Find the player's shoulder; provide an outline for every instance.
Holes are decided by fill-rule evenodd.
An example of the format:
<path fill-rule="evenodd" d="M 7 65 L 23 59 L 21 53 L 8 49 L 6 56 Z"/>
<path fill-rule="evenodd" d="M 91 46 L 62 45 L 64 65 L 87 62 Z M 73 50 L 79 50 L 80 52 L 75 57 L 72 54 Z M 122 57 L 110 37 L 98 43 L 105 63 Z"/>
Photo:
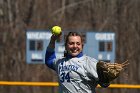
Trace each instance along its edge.
<path fill-rule="evenodd" d="M 64 57 L 60 57 L 62 58 L 58 58 L 57 57 L 56 62 L 60 62 L 65 60 L 67 58 Z"/>
<path fill-rule="evenodd" d="M 66 58 L 64 57 L 60 57 L 62 58 L 56 58 L 54 62 L 55 65 L 57 65 L 65 61 Z"/>
<path fill-rule="evenodd" d="M 86 60 L 94 62 L 98 62 L 98 60 L 92 57 L 85 55 L 83 56 L 87 59 Z"/>

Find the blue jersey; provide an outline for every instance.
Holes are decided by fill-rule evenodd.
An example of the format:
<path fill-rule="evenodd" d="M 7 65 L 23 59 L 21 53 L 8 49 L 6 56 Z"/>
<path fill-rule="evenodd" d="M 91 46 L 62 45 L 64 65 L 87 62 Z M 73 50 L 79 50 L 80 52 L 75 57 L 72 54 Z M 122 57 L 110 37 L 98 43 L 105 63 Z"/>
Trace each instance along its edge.
<path fill-rule="evenodd" d="M 77 57 L 73 57 L 69 56 L 59 59 L 58 60 L 55 56 L 55 52 L 53 51 L 48 51 L 51 49 L 47 49 L 46 54 L 45 62 L 47 66 L 55 70 L 58 75 L 59 85 L 59 93 L 95 93 L 95 89 L 97 85 L 99 82 L 99 80 L 97 72 L 96 65 L 98 61 L 95 59 L 85 55 L 84 56 L 81 52 Z M 101 84 L 100 82 L 101 85 L 108 86 L 108 84 Z"/>

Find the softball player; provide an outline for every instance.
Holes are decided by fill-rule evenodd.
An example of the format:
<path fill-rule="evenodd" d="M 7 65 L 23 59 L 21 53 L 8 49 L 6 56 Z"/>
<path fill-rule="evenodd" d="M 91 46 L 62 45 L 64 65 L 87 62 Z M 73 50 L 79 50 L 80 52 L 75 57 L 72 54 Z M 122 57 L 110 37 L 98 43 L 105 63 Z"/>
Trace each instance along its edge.
<path fill-rule="evenodd" d="M 52 35 L 51 39 L 46 51 L 45 64 L 50 68 L 54 70 L 55 70 L 58 75 L 59 89 L 59 93 L 95 93 L 95 89 L 97 85 L 98 84 L 99 84 L 103 87 L 107 87 L 109 86 L 109 82 L 108 82 L 103 78 L 101 74 L 97 73 L 97 69 L 96 66 L 98 61 L 95 59 L 85 55 L 84 56 L 82 52 L 83 48 L 83 40 L 80 34 L 79 34 L 75 32 L 70 32 L 67 36 L 66 38 L 65 45 L 66 52 L 64 53 L 64 57 L 60 59 L 58 59 L 56 58 L 54 48 L 55 50 L 55 41 L 58 37 L 59 39 L 59 35 Z M 99 77 L 102 77 L 102 78 L 99 79 Z"/>

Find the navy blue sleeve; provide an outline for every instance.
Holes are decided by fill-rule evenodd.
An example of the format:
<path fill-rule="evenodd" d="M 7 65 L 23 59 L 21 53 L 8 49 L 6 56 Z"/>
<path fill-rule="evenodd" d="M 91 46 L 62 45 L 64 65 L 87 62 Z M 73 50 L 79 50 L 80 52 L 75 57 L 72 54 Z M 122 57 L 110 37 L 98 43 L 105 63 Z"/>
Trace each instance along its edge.
<path fill-rule="evenodd" d="M 56 69 L 54 67 L 53 64 L 55 58 L 56 60 L 55 51 L 49 51 L 49 49 L 46 50 L 45 59 L 45 64 L 50 68 L 54 70 Z"/>

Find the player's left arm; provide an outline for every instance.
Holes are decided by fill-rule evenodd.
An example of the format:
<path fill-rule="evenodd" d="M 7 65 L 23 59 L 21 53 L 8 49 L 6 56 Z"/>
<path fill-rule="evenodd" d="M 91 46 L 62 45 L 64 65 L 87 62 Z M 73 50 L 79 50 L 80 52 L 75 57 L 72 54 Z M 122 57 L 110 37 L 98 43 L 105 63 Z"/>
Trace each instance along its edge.
<path fill-rule="evenodd" d="M 88 57 L 88 59 L 86 63 L 87 63 L 87 68 L 86 68 L 88 73 L 90 74 L 87 74 L 91 77 L 93 77 L 101 87 L 108 87 L 110 84 L 106 77 L 105 77 L 101 74 L 103 73 L 99 71 L 101 70 L 98 70 L 97 66 L 98 60 L 97 60 L 93 58 Z"/>
<path fill-rule="evenodd" d="M 106 78 L 108 77 L 104 75 L 102 71 L 103 70 L 101 70 L 97 68 L 98 80 L 99 78 L 98 83 L 100 86 L 105 88 L 109 86 L 110 84 L 110 82 L 108 78 Z"/>

